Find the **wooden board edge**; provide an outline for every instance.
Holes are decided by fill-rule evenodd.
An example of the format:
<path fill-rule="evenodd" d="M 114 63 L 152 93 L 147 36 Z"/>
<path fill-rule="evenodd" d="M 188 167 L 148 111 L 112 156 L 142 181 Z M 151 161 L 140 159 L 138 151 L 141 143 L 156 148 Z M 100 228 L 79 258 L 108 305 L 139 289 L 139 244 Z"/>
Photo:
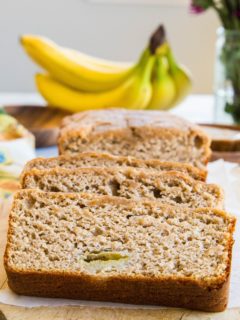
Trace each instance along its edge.
<path fill-rule="evenodd" d="M 208 313 L 179 309 L 128 309 L 118 308 L 71 306 L 43 307 L 36 307 L 30 308 L 8 305 L 0 303 L 0 320 L 37 320 L 41 319 L 52 320 L 87 320 L 91 319 L 106 320 L 134 320 L 138 319 L 151 320 L 157 320 L 161 319 L 170 320 L 220 320 L 240 320 L 240 308 L 229 309 L 220 313 Z"/>

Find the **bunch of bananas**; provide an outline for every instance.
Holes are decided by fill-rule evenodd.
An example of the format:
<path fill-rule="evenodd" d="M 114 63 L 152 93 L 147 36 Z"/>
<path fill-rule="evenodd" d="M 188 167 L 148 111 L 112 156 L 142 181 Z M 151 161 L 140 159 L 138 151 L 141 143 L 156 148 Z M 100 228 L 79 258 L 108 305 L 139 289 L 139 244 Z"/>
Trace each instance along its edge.
<path fill-rule="evenodd" d="M 48 73 L 37 74 L 35 78 L 38 91 L 43 96 L 50 106 L 61 108 L 73 112 L 77 112 L 90 109 L 97 109 L 113 107 L 123 107 L 133 109 L 170 109 L 181 101 L 189 92 L 191 88 L 191 79 L 188 72 L 176 62 L 171 49 L 166 39 L 164 27 L 161 25 L 153 34 L 150 39 L 148 46 L 142 53 L 138 61 L 131 64 L 114 62 L 96 58 L 70 49 L 64 48 L 45 38 L 36 36 L 27 35 L 21 36 L 21 43 L 29 56 L 41 67 Z"/>

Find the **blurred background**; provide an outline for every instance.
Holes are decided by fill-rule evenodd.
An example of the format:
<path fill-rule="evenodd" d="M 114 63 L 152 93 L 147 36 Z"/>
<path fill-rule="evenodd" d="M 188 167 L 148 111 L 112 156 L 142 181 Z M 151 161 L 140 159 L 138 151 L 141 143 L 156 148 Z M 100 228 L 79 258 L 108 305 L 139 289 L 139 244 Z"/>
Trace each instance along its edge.
<path fill-rule="evenodd" d="M 136 60 L 142 49 L 145 45 L 149 35 L 161 22 L 165 24 L 171 44 L 178 59 L 192 71 L 194 82 L 193 93 L 212 93 L 213 81 L 216 30 L 218 26 L 218 21 L 215 13 L 211 10 L 197 17 L 189 13 L 189 1 L 183 0 L 53 0 L 40 0 L 36 1 L 30 0 L 0 0 L 0 37 L 1 41 L 0 52 L 0 92 L 30 92 L 35 91 L 33 77 L 37 67 L 31 62 L 18 43 L 19 35 L 26 33 L 45 35 L 60 44 L 72 48 L 100 57 L 114 60 L 125 61 Z"/>

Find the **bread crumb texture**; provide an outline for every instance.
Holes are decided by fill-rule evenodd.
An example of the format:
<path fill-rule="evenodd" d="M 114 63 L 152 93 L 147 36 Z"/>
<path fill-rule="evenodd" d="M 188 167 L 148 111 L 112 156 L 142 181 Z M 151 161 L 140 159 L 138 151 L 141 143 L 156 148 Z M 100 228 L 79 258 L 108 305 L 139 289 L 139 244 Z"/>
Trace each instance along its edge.
<path fill-rule="evenodd" d="M 221 188 L 216 185 L 208 184 L 194 180 L 180 173 L 176 172 L 153 173 L 147 170 L 139 170 L 131 168 L 120 169 L 108 168 L 94 168 L 64 169 L 59 169 L 40 170 L 34 169 L 26 173 L 22 180 L 22 188 L 39 189 L 43 191 L 58 192 L 75 192 L 124 197 L 130 199 L 140 200 L 142 198 L 148 198 L 166 203 L 172 205 L 179 205 L 193 208 L 200 207 L 212 207 L 223 208 L 223 194 Z"/>
<path fill-rule="evenodd" d="M 56 272 L 91 275 L 112 276 L 171 278 L 181 279 L 186 278 L 205 283 L 223 280 L 229 271 L 230 257 L 234 219 L 220 210 L 208 208 L 191 210 L 184 208 L 162 205 L 156 202 L 141 201 L 137 202 L 120 198 L 104 196 L 98 197 L 76 194 L 49 193 L 33 190 L 23 190 L 16 194 L 10 217 L 10 221 L 5 261 L 7 268 L 15 271 L 44 272 Z"/>
<path fill-rule="evenodd" d="M 104 110 L 83 112 L 65 118 L 62 125 L 58 142 L 60 154 L 76 154 L 80 152 L 107 152 L 115 155 L 128 156 L 133 156 L 140 159 L 159 159 L 163 161 L 172 161 L 190 163 L 199 168 L 203 168 L 208 161 L 210 156 L 210 138 L 198 127 L 183 119 L 165 112 L 155 111 L 141 111 L 121 109 L 110 109 Z"/>
<path fill-rule="evenodd" d="M 64 155 L 56 157 L 50 158 L 36 158 L 28 162 L 24 167 L 23 174 L 29 170 L 33 169 L 37 169 L 41 170 L 55 168 L 75 169 L 79 168 L 96 167 L 108 168 L 110 167 L 121 168 L 130 167 L 142 169 L 146 169 L 150 170 L 155 173 L 159 172 L 170 171 L 174 171 L 181 172 L 197 180 L 205 181 L 207 173 L 207 170 L 199 169 L 189 164 L 184 163 L 172 162 L 163 162 L 159 160 L 155 159 L 146 160 L 130 157 L 116 156 L 104 153 L 90 152 L 85 152 L 74 155 Z"/>

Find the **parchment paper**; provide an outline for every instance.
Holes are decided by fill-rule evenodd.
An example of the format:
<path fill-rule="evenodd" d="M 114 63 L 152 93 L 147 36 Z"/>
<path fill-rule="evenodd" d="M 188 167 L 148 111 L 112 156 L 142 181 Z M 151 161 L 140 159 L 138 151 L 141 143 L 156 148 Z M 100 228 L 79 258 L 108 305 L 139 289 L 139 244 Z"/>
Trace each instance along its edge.
<path fill-rule="evenodd" d="M 233 252 L 233 258 L 231 278 L 230 297 L 228 308 L 240 307 L 240 167 L 239 165 L 219 160 L 209 164 L 208 169 L 209 169 L 208 182 L 219 184 L 225 190 L 226 206 L 226 210 L 238 218 L 236 230 L 234 238 L 235 238 L 235 242 Z M 143 308 L 151 309 L 162 308 L 160 307 L 138 306 L 109 303 L 101 303 L 85 301 L 58 299 L 37 298 L 31 297 L 19 296 L 15 294 L 8 288 L 0 290 L 0 302 L 13 305 L 29 307 L 44 306 L 61 306 L 66 305 L 89 306 L 97 306 L 112 307 L 114 306 L 126 308 L 136 308 L 134 309 Z"/>

